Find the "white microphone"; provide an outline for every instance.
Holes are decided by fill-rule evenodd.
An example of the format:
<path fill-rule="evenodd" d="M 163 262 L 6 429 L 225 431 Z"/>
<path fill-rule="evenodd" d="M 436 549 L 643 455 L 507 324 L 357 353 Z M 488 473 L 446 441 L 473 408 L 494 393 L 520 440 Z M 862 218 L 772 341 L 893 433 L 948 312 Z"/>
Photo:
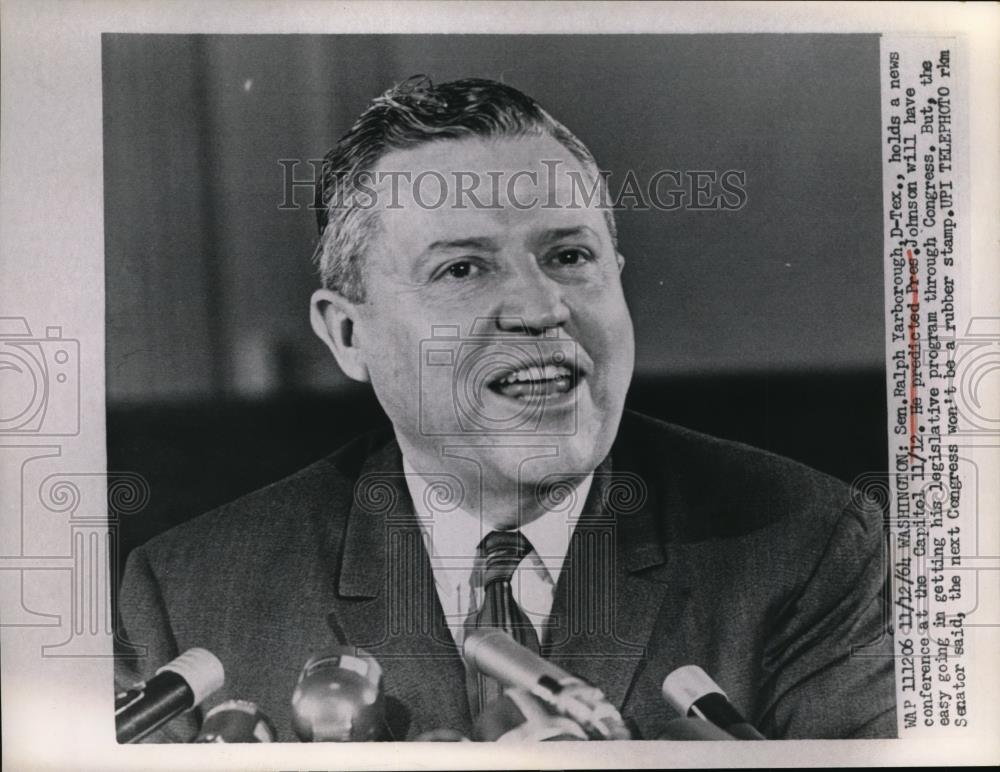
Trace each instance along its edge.
<path fill-rule="evenodd" d="M 203 700 L 223 686 L 225 678 L 222 663 L 210 652 L 201 648 L 191 648 L 158 670 L 150 680 L 116 695 L 115 706 L 116 737 L 119 743 L 132 743 L 138 741 L 175 717 L 199 705 Z"/>
<path fill-rule="evenodd" d="M 767 739 L 742 716 L 729 700 L 725 693 L 704 670 L 695 665 L 687 665 L 672 671 L 665 679 L 662 685 L 662 693 L 667 702 L 682 716 L 700 719 L 707 721 L 738 739 L 747 740 L 762 740 Z"/>
<path fill-rule="evenodd" d="M 631 735 L 618 711 L 607 699 L 602 691 L 576 676 L 570 674 L 517 643 L 504 631 L 493 628 L 482 628 L 469 632 L 465 639 L 463 649 L 465 660 L 483 674 L 495 679 L 505 686 L 524 690 L 540 700 L 557 714 L 570 719 L 583 728 L 590 738 L 608 740 L 631 739 Z"/>

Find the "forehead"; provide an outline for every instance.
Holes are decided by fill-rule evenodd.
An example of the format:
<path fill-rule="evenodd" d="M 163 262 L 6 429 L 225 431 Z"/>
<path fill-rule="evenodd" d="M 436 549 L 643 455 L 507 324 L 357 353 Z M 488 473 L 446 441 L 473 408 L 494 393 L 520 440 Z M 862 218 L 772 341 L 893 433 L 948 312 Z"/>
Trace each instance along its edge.
<path fill-rule="evenodd" d="M 498 233 L 510 235 L 539 229 L 588 225 L 602 233 L 607 231 L 598 197 L 592 195 L 595 178 L 563 145 L 549 135 L 495 138 L 472 137 L 429 142 L 410 149 L 392 151 L 382 158 L 374 170 L 383 235 L 400 245 L 405 241 L 414 249 L 417 241 L 462 235 L 470 237 Z"/>
<path fill-rule="evenodd" d="M 543 161 L 556 162 L 564 170 L 583 171 L 583 167 L 559 141 L 547 134 L 520 136 L 479 137 L 475 136 L 428 141 L 410 148 L 391 150 L 380 159 L 376 170 L 395 170 L 412 172 L 469 170 L 483 174 L 491 170 L 513 172 L 521 170 L 540 170 L 544 168 Z"/>

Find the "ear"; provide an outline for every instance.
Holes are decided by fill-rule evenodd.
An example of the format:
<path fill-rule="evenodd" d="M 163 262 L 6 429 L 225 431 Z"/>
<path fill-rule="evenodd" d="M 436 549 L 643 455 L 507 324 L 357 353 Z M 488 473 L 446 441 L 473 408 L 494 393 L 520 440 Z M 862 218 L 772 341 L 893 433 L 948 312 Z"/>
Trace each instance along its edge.
<path fill-rule="evenodd" d="M 624 256 L 620 253 L 616 252 L 616 259 L 618 267 L 620 273 L 623 269 L 626 261 Z"/>
<path fill-rule="evenodd" d="M 333 290 L 321 289 L 314 292 L 311 298 L 310 321 L 315 334 L 323 341 L 333 354 L 339 366 L 347 376 L 358 381 L 369 382 L 369 374 L 356 323 L 358 316 L 358 305 L 348 300 Z"/>

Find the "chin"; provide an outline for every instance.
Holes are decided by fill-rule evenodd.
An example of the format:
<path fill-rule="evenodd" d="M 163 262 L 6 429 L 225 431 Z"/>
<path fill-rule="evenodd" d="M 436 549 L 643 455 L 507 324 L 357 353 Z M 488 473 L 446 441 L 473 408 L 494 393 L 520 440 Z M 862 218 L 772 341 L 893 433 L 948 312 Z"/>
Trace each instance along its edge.
<path fill-rule="evenodd" d="M 513 447 L 493 449 L 491 461 L 497 480 L 522 485 L 537 485 L 544 482 L 552 482 L 554 478 L 572 478 L 588 474 L 602 461 L 607 451 L 591 439 L 578 436 L 570 437 L 534 437 Z"/>

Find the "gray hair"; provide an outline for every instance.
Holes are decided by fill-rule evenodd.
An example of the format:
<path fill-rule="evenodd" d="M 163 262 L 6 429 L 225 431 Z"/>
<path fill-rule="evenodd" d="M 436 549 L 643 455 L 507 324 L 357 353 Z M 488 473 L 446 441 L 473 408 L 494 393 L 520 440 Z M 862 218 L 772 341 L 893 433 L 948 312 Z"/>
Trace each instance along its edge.
<path fill-rule="evenodd" d="M 605 185 L 595 160 L 585 145 L 532 99 L 511 86 L 487 79 L 463 79 L 435 85 L 425 76 L 414 76 L 374 99 L 350 129 L 326 155 L 316 187 L 316 205 L 319 239 L 313 258 L 318 267 L 323 286 L 359 303 L 366 299 L 363 266 L 365 250 L 378 227 L 377 208 L 371 205 L 371 188 L 364 185 L 377 163 L 389 152 L 439 140 L 472 137 L 513 137 L 549 134 L 592 174 L 602 193 Z M 612 208 L 605 207 L 605 217 L 613 244 L 617 247 L 617 232 Z"/>

